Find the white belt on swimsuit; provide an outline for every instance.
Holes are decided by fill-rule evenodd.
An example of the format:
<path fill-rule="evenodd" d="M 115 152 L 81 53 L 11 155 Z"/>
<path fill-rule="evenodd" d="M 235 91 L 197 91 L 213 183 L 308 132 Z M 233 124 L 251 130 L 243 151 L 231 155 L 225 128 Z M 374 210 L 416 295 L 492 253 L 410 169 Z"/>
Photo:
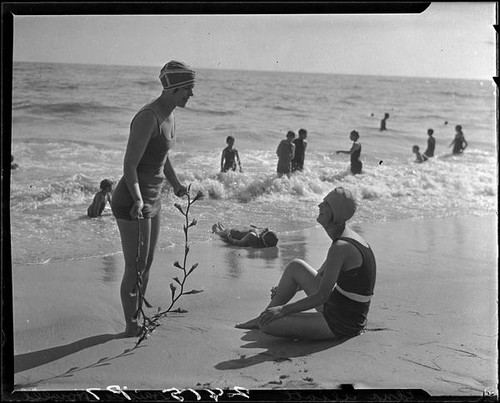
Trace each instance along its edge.
<path fill-rule="evenodd" d="M 337 285 L 335 287 L 338 291 L 340 293 L 348 298 L 353 300 L 357 302 L 365 303 L 370 302 L 371 298 L 371 296 L 367 296 L 354 293 L 350 292 L 348 292 L 342 289 Z"/>

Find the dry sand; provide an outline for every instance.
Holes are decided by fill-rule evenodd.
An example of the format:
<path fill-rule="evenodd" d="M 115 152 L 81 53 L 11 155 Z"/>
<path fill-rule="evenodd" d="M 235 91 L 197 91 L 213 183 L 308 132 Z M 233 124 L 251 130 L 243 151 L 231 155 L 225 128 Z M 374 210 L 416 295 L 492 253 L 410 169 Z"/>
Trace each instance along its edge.
<path fill-rule="evenodd" d="M 275 338 L 258 332 L 235 329 L 234 324 L 258 315 L 268 302 L 270 288 L 277 283 L 284 266 L 294 258 L 303 258 L 317 268 L 322 262 L 331 241 L 320 228 L 282 235 L 278 248 L 260 250 L 231 247 L 214 237 L 213 241 L 192 246 L 187 265 L 198 262 L 199 266 L 188 280 L 187 289 L 204 289 L 202 293 L 182 297 L 176 306 L 189 311 L 170 315 L 140 347 L 132 350 L 136 339 L 119 337 L 124 328 L 119 290 L 123 266 L 123 255 L 13 268 L 14 322 L 14 390 L 78 390 L 116 385 L 129 390 L 204 389 L 243 387 L 250 390 L 283 389 L 335 389 L 344 384 L 353 384 L 356 388 L 423 389 L 434 396 L 481 396 L 486 388 L 496 391 L 498 382 L 497 361 L 497 302 L 498 288 L 497 259 L 497 216 L 491 216 L 371 223 L 354 226 L 371 244 L 377 259 L 377 281 L 366 333 L 343 342 L 307 342 Z M 183 258 L 183 248 L 176 248 L 156 255 L 147 296 L 154 307 L 166 307 L 170 300 L 169 282 L 179 273 L 172 263 Z"/>

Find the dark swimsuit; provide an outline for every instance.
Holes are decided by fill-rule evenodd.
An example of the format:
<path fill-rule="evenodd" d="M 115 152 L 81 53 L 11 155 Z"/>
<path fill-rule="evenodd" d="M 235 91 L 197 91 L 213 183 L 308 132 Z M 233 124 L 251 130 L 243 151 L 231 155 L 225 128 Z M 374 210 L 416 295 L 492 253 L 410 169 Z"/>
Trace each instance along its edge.
<path fill-rule="evenodd" d="M 435 144 L 435 140 L 433 137 L 429 137 L 428 141 L 428 145 L 426 150 L 423 154 L 427 157 L 432 157 L 434 156 Z"/>
<path fill-rule="evenodd" d="M 462 153 L 464 149 L 463 142 L 464 137 L 463 134 L 460 134 L 456 135 L 453 147 L 453 149 L 452 153 L 455 154 L 460 154 Z"/>
<path fill-rule="evenodd" d="M 151 106 L 147 105 L 138 114 L 146 110 L 151 111 L 155 116 L 157 123 L 157 127 L 150 140 L 137 167 L 137 175 L 141 194 L 143 199 L 144 207 L 142 211 L 144 218 L 151 218 L 158 214 L 161 208 L 161 191 L 164 180 L 163 168 L 166 161 L 169 149 L 173 146 L 174 137 L 170 138 L 170 135 L 163 130 L 157 114 Z M 114 191 L 111 206 L 113 214 L 116 218 L 131 220 L 130 211 L 135 202 L 130 193 L 124 176 L 122 176 Z"/>
<path fill-rule="evenodd" d="M 304 144 L 304 140 L 300 138 L 293 140 L 293 142 L 295 145 L 295 154 L 293 159 L 292 160 L 292 170 L 303 170 L 305 155 Z"/>
<path fill-rule="evenodd" d="M 360 174 L 362 170 L 362 163 L 359 158 L 360 158 L 361 150 L 361 144 L 360 147 L 355 151 L 351 154 L 351 170 L 352 174 Z"/>
<path fill-rule="evenodd" d="M 282 140 L 278 148 L 279 156 L 278 154 L 278 159 L 277 172 L 280 174 L 287 174 L 291 172 L 291 163 L 293 151 L 291 144 L 285 140 Z"/>
<path fill-rule="evenodd" d="M 252 230 L 247 230 L 243 231 L 235 229 L 231 229 L 230 232 L 231 237 L 235 239 L 240 240 L 244 238 L 247 234 L 252 234 L 254 235 L 249 242 L 249 246 L 256 248 L 262 248 L 266 247 L 258 233 Z"/>
<path fill-rule="evenodd" d="M 323 307 L 323 314 L 330 328 L 335 335 L 352 337 L 361 334 L 367 323 L 367 316 L 371 302 L 357 302 L 343 295 L 335 287 L 328 300 Z M 375 284 L 376 274 L 376 264 L 374 255 L 371 249 L 366 247 L 359 242 L 351 238 L 339 238 L 339 239 L 350 243 L 358 249 L 363 257 L 363 261 L 360 267 L 345 271 L 341 271 L 336 284 L 344 291 L 358 294 L 366 296 L 372 296 Z"/>
<path fill-rule="evenodd" d="M 237 167 L 236 162 L 236 158 L 237 150 L 235 149 L 230 150 L 226 147 L 223 151 L 224 161 L 223 172 L 226 172 L 231 169 L 231 170 L 235 171 Z"/>

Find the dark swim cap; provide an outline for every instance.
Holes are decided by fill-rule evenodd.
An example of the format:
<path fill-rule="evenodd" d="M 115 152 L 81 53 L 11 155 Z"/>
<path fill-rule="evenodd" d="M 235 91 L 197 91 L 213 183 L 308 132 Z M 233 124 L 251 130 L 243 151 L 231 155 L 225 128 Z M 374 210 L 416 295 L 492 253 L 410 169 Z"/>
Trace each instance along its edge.
<path fill-rule="evenodd" d="M 105 179 L 100 182 L 100 188 L 103 189 L 107 187 L 112 188 L 113 182 L 108 179 Z"/>
<path fill-rule="evenodd" d="M 272 247 L 276 246 L 278 242 L 278 238 L 274 231 L 270 231 L 268 230 L 263 233 L 261 238 L 263 242 L 266 247 Z"/>

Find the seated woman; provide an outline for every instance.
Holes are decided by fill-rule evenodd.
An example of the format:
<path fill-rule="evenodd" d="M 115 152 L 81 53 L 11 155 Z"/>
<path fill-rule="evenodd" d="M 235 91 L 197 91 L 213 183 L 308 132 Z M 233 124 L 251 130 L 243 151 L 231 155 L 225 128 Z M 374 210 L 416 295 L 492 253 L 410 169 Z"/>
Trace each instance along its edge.
<path fill-rule="evenodd" d="M 367 317 L 374 288 L 376 275 L 376 264 L 374 255 L 370 247 L 362 237 L 346 225 L 346 221 L 352 217 L 356 209 L 356 204 L 351 192 L 341 187 L 337 187 L 324 198 L 323 202 L 319 204 L 319 213 L 317 220 L 332 240 L 326 259 L 321 268 L 317 271 L 304 261 L 299 259 L 293 260 L 286 268 L 277 287 L 273 293 L 271 302 L 259 316 L 249 321 L 235 326 L 244 329 L 259 329 L 269 335 L 299 339 L 311 339 L 320 340 L 336 338 L 352 337 L 362 333 L 367 323 Z M 304 298 L 292 303 L 289 302 L 300 289 L 307 293 Z M 315 308 L 317 312 L 303 312 Z"/>
<path fill-rule="evenodd" d="M 224 225 L 220 223 L 212 225 L 212 232 L 220 236 L 222 240 L 230 244 L 243 247 L 263 248 L 276 246 L 278 242 L 278 239 L 275 233 L 267 228 L 263 228 L 260 232 L 257 228 L 253 227 L 247 230 L 229 229 L 231 230 L 225 229 Z"/>

